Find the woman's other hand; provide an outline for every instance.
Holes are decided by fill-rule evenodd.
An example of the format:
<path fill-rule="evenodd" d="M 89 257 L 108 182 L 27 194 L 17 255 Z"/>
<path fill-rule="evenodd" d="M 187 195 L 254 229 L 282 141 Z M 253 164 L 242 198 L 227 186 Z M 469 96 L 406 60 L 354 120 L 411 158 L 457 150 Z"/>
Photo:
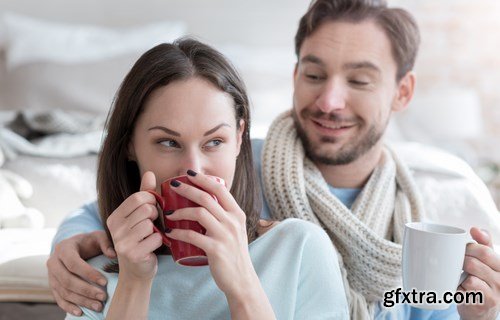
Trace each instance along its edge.
<path fill-rule="evenodd" d="M 118 258 L 120 273 L 120 277 L 132 278 L 138 280 L 152 280 L 156 273 L 157 269 L 157 258 L 153 251 L 162 245 L 161 235 L 153 232 L 153 222 L 158 216 L 157 203 L 155 197 L 146 190 L 156 190 L 156 179 L 154 173 L 149 171 L 144 174 L 141 182 L 140 191 L 131 195 L 111 214 L 107 220 L 107 225 L 110 231 Z"/>

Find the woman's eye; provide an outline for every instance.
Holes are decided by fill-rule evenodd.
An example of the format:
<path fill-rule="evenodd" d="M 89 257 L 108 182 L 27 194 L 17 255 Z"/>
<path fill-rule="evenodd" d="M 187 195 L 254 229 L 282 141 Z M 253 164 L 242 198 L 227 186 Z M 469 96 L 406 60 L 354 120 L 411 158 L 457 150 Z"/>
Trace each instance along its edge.
<path fill-rule="evenodd" d="M 159 141 L 160 144 L 166 147 L 175 148 L 179 147 L 179 144 L 174 140 L 167 139 Z"/>
<path fill-rule="evenodd" d="M 321 79 L 321 77 L 315 74 L 306 74 L 306 78 L 308 78 L 308 79 L 313 81 L 317 81 Z"/>
<path fill-rule="evenodd" d="M 219 139 L 215 139 L 210 141 L 205 145 L 205 146 L 209 148 L 215 147 L 219 146 L 222 142 L 223 141 Z"/>

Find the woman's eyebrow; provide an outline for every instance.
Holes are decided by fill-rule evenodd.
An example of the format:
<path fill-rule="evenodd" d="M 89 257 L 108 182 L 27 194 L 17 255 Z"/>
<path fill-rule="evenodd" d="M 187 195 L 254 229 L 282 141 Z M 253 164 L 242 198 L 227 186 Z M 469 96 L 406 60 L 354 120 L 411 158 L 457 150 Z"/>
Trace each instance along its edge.
<path fill-rule="evenodd" d="M 166 133 L 171 135 L 180 137 L 182 135 L 181 134 L 175 131 L 170 129 L 163 126 L 156 126 L 149 128 L 148 131 L 155 130 L 160 130 L 165 132 Z M 204 136 L 210 135 L 211 134 L 218 130 L 220 128 L 224 126 L 231 127 L 229 124 L 225 123 L 222 123 L 218 125 L 204 133 Z"/>
<path fill-rule="evenodd" d="M 171 135 L 180 137 L 181 135 L 181 134 L 175 131 L 162 126 L 156 126 L 149 128 L 148 131 L 154 130 L 156 129 L 161 130 Z"/>
<path fill-rule="evenodd" d="M 213 133 L 223 126 L 232 127 L 228 124 L 226 123 L 222 123 L 218 125 L 204 133 L 204 137 L 205 136 L 209 135 Z"/>

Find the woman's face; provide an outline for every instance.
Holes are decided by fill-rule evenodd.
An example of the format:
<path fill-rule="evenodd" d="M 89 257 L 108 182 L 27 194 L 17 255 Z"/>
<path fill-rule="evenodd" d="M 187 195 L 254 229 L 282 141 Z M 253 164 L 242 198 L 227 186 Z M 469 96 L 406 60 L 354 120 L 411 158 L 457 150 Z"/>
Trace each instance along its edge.
<path fill-rule="evenodd" d="M 234 102 L 230 95 L 220 90 L 208 81 L 195 77 L 186 80 L 176 81 L 153 91 L 146 103 L 145 108 L 136 123 L 129 146 L 129 159 L 137 162 L 141 176 L 147 171 L 154 171 L 158 187 L 165 180 L 175 176 L 184 175 L 188 169 L 223 178 L 226 182 L 227 188 L 231 187 L 235 169 L 236 159 L 240 149 L 244 127 L 244 120 L 240 121 L 240 129 L 237 129 L 235 117 Z"/>

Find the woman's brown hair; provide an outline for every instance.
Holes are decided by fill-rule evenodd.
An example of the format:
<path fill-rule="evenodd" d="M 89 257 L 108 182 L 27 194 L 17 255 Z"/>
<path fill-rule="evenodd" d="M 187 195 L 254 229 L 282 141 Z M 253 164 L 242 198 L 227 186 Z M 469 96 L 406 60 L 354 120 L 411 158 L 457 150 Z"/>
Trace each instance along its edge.
<path fill-rule="evenodd" d="M 99 157 L 97 173 L 97 192 L 99 211 L 104 228 L 111 240 L 110 232 L 106 224 L 107 219 L 120 204 L 128 197 L 139 190 L 141 178 L 136 162 L 129 160 L 127 150 L 136 122 L 152 92 L 175 81 L 185 80 L 194 77 L 198 77 L 208 81 L 233 98 L 236 122 L 239 130 L 240 120 L 244 120 L 244 130 L 240 152 L 237 158 L 234 177 L 230 192 L 246 215 L 246 223 L 249 243 L 257 237 L 257 227 L 260 215 L 258 186 L 256 182 L 252 156 L 250 136 L 250 117 L 249 102 L 244 84 L 234 67 L 223 55 L 211 47 L 191 38 L 182 38 L 170 44 L 160 44 L 143 54 L 134 65 L 123 81 L 116 95 L 115 100 L 106 120 L 106 133 Z M 116 272 L 114 268 L 106 268 Z"/>

